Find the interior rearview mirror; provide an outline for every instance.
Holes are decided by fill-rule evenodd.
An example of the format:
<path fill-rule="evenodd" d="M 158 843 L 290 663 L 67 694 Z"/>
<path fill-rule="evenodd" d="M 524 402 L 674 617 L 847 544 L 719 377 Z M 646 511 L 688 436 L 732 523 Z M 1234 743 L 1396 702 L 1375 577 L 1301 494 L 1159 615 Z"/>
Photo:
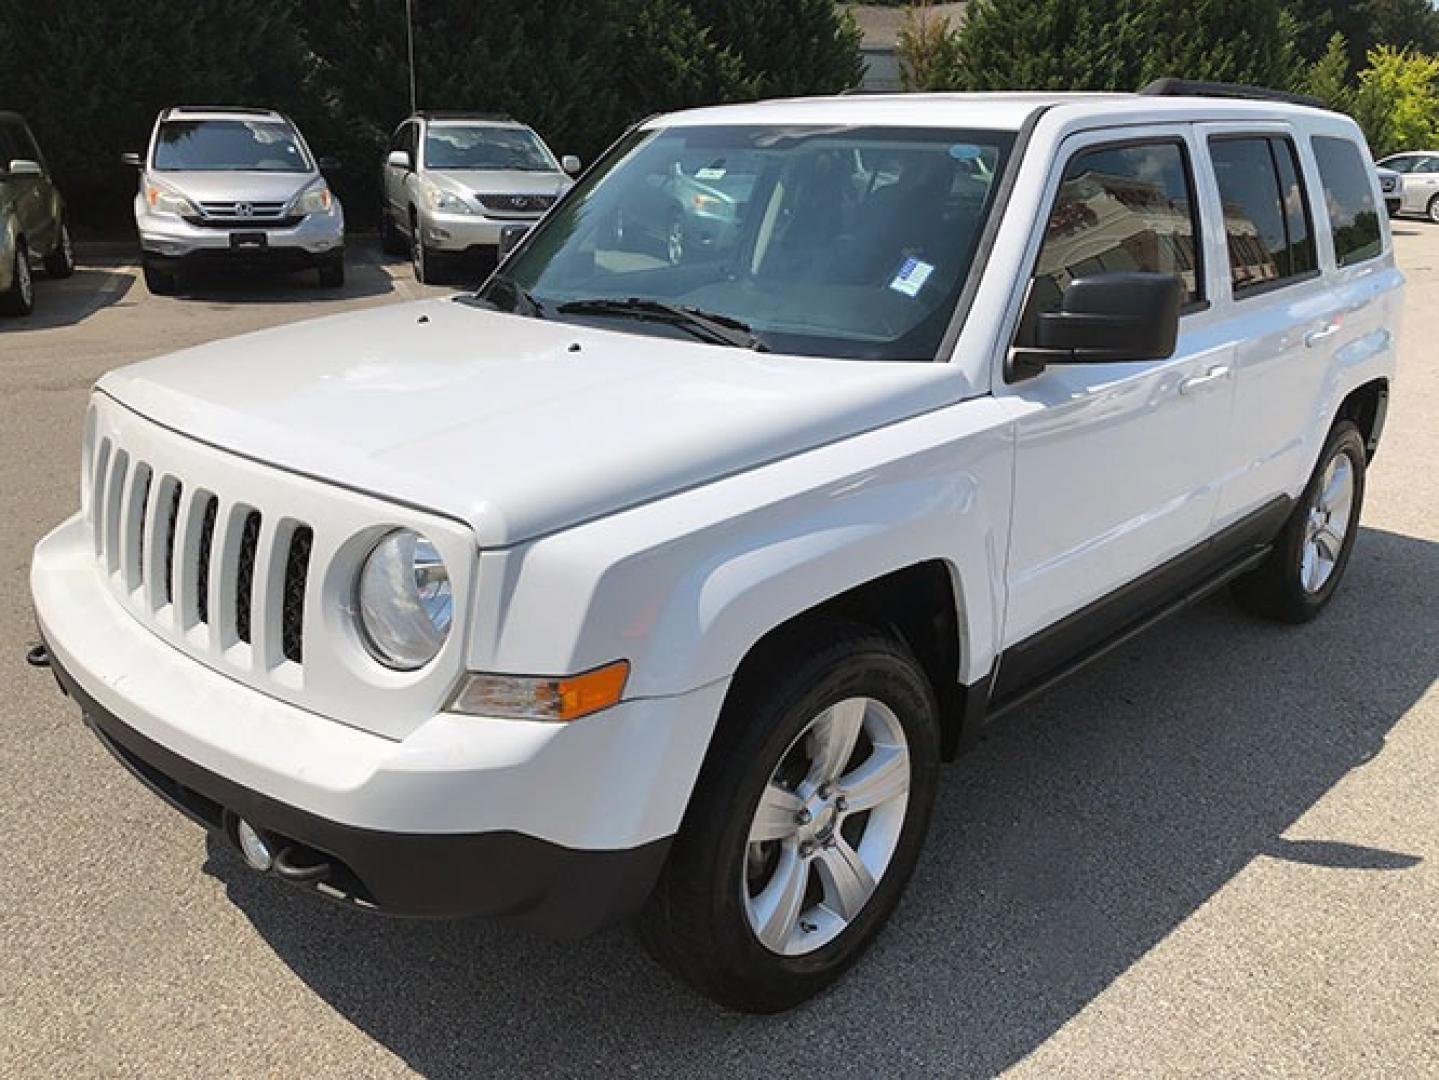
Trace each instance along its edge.
<path fill-rule="evenodd" d="M 407 170 L 412 170 L 412 165 L 409 152 L 405 150 L 393 150 L 388 153 L 386 160 L 387 165 Z"/>
<path fill-rule="evenodd" d="M 40 165 L 35 161 L 27 159 L 16 159 L 9 162 L 8 174 L 11 178 L 28 177 L 39 177 L 43 175 L 43 171 Z"/>
<path fill-rule="evenodd" d="M 137 152 L 126 152 L 121 155 L 120 159 L 122 164 L 130 167 L 139 168 L 143 165 L 141 154 Z"/>
<path fill-rule="evenodd" d="M 1051 364 L 1111 363 L 1159 360 L 1173 356 L 1177 343 L 1179 318 L 1184 292 L 1180 279 L 1174 275 L 1140 272 L 1113 272 L 1075 279 L 1064 289 L 1058 310 L 1041 314 L 1035 322 L 1033 345 L 1014 349 L 1011 364 L 1011 377 L 1029 377 Z"/>
<path fill-rule="evenodd" d="M 582 169 L 582 164 L 580 158 L 571 154 L 562 156 L 561 165 L 564 172 L 572 176 L 578 175 Z"/>

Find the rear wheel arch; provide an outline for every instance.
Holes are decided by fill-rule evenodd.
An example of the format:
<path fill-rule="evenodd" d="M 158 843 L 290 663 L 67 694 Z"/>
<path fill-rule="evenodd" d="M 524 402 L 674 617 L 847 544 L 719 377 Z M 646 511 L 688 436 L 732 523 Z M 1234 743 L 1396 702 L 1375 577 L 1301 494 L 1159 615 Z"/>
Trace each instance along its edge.
<path fill-rule="evenodd" d="M 1387 412 L 1389 393 L 1389 379 L 1378 378 L 1364 384 L 1351 391 L 1340 405 L 1333 420 L 1334 424 L 1347 420 L 1353 422 L 1359 430 L 1365 443 L 1368 460 L 1372 461 L 1381 437 Z"/>

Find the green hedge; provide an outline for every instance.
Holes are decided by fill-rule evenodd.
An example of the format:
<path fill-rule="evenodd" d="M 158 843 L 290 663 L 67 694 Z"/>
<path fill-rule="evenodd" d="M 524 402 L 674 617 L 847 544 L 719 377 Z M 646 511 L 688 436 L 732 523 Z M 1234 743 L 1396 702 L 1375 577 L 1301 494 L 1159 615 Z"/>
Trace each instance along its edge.
<path fill-rule="evenodd" d="M 146 0 L 142 5 L 103 0 L 0 0 L 0 105 L 26 114 L 43 145 L 81 228 L 124 229 L 135 184 L 133 172 L 118 164 L 121 152 L 143 148 L 158 110 L 173 104 L 269 105 L 293 116 L 317 154 L 334 154 L 345 166 L 333 181 L 353 223 L 374 220 L 380 155 L 389 134 L 409 110 L 404 0 Z M 694 105 L 780 94 L 834 92 L 858 83 L 862 70 L 857 34 L 849 17 L 830 0 L 414 0 L 419 106 L 506 111 L 536 127 L 557 151 L 592 159 L 631 123 L 656 112 Z"/>

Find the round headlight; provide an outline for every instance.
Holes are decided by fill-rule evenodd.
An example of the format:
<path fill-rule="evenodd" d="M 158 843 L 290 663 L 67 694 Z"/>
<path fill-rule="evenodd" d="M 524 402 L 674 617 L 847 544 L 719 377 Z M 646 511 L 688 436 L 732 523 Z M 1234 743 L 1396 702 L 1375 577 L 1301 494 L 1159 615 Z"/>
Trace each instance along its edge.
<path fill-rule="evenodd" d="M 442 559 L 432 543 L 413 530 L 403 529 L 389 533 L 374 547 L 361 570 L 358 587 L 358 615 L 362 636 L 373 655 L 383 664 L 401 670 L 416 670 L 431 661 L 440 651 L 448 635 L 454 614 L 451 581 Z"/>

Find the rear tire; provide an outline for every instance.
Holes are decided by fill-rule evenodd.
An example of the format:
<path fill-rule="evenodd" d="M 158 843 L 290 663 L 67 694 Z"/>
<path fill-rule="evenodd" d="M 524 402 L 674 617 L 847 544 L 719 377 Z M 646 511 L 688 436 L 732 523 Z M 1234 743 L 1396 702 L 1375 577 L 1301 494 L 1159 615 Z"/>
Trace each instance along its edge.
<path fill-rule="evenodd" d="M 814 626 L 767 650 L 765 657 L 749 663 L 730 693 L 667 864 L 642 916 L 640 930 L 647 947 L 672 972 L 725 1006 L 765 1014 L 793 1007 L 829 986 L 857 961 L 892 913 L 919 858 L 936 790 L 939 747 L 938 706 L 928 679 L 910 652 L 897 639 L 862 626 L 837 623 Z"/>
<path fill-rule="evenodd" d="M 143 274 L 147 288 L 153 295 L 162 296 L 174 295 L 178 290 L 178 276 L 174 270 L 163 269 L 152 263 L 143 263 Z"/>
<path fill-rule="evenodd" d="M 52 278 L 63 279 L 72 276 L 76 267 L 72 238 L 66 222 L 62 219 L 59 226 L 59 235 L 53 250 L 46 258 L 44 263 L 47 275 Z"/>
<path fill-rule="evenodd" d="M 23 241 L 17 242 L 12 264 L 11 285 L 0 297 L 0 314 L 19 317 L 30 315 L 34 309 L 34 292 L 33 277 L 29 262 L 28 253 Z"/>
<path fill-rule="evenodd" d="M 1237 603 L 1250 613 L 1287 623 L 1304 623 L 1316 617 L 1330 601 L 1344 574 L 1357 534 L 1365 488 L 1366 448 L 1358 428 L 1351 421 L 1341 421 L 1332 428 L 1314 473 L 1266 561 L 1259 568 L 1235 581 L 1231 588 Z"/>

